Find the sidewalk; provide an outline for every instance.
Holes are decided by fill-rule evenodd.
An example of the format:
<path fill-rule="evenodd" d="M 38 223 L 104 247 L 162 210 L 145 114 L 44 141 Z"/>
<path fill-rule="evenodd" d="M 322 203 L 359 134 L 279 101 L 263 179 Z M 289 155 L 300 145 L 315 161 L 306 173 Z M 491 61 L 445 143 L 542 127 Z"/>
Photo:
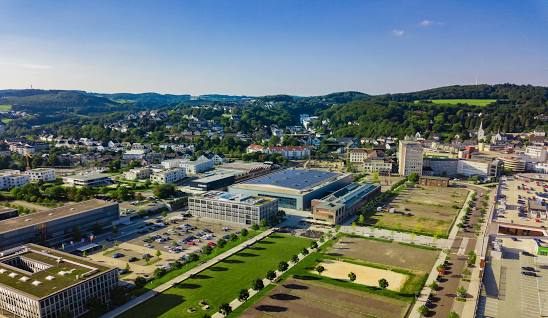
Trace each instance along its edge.
<path fill-rule="evenodd" d="M 278 228 L 272 228 L 241 244 L 221 254 L 173 279 L 160 285 L 153 289 L 133 299 L 121 306 L 113 309 L 113 310 L 101 316 L 101 318 L 113 318 L 146 301 L 152 298 L 158 294 L 187 279 L 191 276 L 200 272 L 233 255 L 241 251 L 251 245 L 259 241 L 272 234 Z"/>

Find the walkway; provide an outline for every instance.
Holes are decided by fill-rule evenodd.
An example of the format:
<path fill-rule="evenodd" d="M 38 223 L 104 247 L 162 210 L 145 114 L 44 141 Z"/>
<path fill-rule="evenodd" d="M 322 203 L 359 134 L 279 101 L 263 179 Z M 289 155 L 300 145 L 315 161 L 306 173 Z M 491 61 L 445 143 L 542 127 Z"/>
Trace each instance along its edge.
<path fill-rule="evenodd" d="M 198 266 L 167 282 L 162 284 L 151 290 L 137 297 L 132 299 L 120 307 L 115 308 L 111 311 L 100 317 L 102 318 L 113 318 L 150 299 L 179 283 L 202 271 L 231 256 L 243 250 L 249 246 L 265 238 L 273 233 L 278 228 L 272 228 L 237 246 L 221 254 Z"/>

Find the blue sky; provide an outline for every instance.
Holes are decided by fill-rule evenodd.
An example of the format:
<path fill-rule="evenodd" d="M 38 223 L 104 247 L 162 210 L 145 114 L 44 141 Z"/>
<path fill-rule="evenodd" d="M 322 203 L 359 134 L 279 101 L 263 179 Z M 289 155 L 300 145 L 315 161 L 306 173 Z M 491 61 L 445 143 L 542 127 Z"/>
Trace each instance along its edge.
<path fill-rule="evenodd" d="M 548 1 L 419 1 L 335 1 L 236 0 L 142 1 L 60 1 L 0 0 L 0 88 L 43 88 L 78 89 L 100 92 L 148 92 L 204 94 L 211 93 L 258 95 L 275 94 L 316 95 L 339 91 L 355 90 L 373 94 L 403 92 L 454 84 L 473 84 L 477 78 L 480 83 L 523 83 L 548 86 Z"/>

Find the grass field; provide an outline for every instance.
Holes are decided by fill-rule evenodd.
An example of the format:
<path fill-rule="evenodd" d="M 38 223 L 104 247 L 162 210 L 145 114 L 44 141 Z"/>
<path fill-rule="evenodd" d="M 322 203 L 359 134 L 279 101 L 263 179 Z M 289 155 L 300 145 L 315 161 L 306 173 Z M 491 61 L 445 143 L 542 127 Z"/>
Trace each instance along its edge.
<path fill-rule="evenodd" d="M 396 213 L 378 212 L 366 219 L 366 223 L 377 227 L 399 231 L 413 232 L 419 234 L 442 237 L 446 237 L 454 220 L 464 203 L 468 194 L 468 190 L 457 188 L 425 187 L 420 187 L 404 189 L 390 202 L 389 206 L 395 208 Z"/>
<path fill-rule="evenodd" d="M 222 303 L 231 301 L 238 296 L 239 291 L 243 288 L 249 288 L 253 279 L 264 278 L 268 270 L 275 269 L 280 261 L 288 261 L 292 255 L 297 254 L 304 247 L 308 247 L 311 240 L 282 234 L 274 234 L 249 248 L 224 260 L 178 285 L 125 313 L 121 317 L 133 318 L 140 317 L 202 317 L 206 313 L 213 315 Z M 198 303 L 205 299 L 211 308 L 206 311 L 202 310 Z M 191 307 L 197 311 L 191 314 L 187 311 Z"/>
<path fill-rule="evenodd" d="M 427 276 L 423 272 L 409 270 L 388 265 L 384 263 L 373 263 L 376 259 L 355 259 L 341 255 L 337 246 L 342 240 L 348 244 L 362 240 L 367 244 L 363 247 L 385 248 L 390 249 L 394 247 L 393 252 L 404 250 L 405 254 L 423 253 L 422 249 L 406 246 L 400 247 L 391 243 L 378 242 L 366 239 L 341 236 L 336 242 L 331 241 L 322 246 L 321 251 L 313 253 L 283 275 L 280 284 L 272 284 L 235 310 L 229 317 L 244 317 L 248 318 L 265 317 L 374 317 L 402 318 L 413 301 L 415 293 L 421 289 Z M 347 278 L 329 278 L 326 270 L 322 275 L 318 275 L 314 270 L 319 263 L 336 260 L 347 263 L 389 270 L 407 275 L 409 277 L 400 292 L 392 291 L 350 282 Z M 356 250 L 361 247 L 356 243 Z M 338 253 L 330 255 L 334 250 Z M 351 252 L 352 248 L 344 249 Z M 416 268 L 410 264 L 411 269 Z M 388 262 L 393 259 L 387 258 Z"/>
<path fill-rule="evenodd" d="M 12 105 L 0 104 L 0 111 L 8 111 L 12 110 Z"/>
<path fill-rule="evenodd" d="M 365 238 L 343 236 L 327 251 L 327 255 L 335 257 L 346 257 L 363 260 L 367 260 L 369 262 L 407 269 L 413 271 L 417 271 L 427 273 L 431 270 L 439 254 L 439 250 L 419 248 L 412 247 L 391 241 L 383 241 Z"/>
<path fill-rule="evenodd" d="M 431 100 L 432 103 L 437 104 L 447 104 L 451 105 L 464 104 L 474 106 L 486 106 L 492 103 L 496 102 L 496 99 L 439 99 L 435 100 Z"/>

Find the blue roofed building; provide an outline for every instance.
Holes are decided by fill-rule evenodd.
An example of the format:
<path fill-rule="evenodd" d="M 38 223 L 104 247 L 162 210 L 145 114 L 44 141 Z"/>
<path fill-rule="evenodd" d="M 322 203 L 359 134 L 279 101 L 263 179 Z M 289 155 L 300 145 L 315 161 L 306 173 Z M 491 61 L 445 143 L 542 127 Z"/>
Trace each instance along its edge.
<path fill-rule="evenodd" d="M 344 174 L 319 170 L 307 169 L 284 169 L 256 178 L 232 185 L 227 189 L 230 193 L 269 197 L 277 199 L 279 208 L 286 208 L 302 210 L 307 210 L 311 208 L 311 201 L 314 199 L 319 199 L 344 187 L 352 182 L 352 178 L 350 174 Z"/>

